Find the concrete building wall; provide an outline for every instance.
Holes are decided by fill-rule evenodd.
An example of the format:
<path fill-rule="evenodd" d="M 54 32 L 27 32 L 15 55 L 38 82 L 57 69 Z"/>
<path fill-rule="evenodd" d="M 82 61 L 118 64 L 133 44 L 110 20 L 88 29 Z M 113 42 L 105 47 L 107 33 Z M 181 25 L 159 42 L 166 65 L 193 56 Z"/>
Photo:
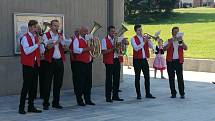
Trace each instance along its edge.
<path fill-rule="evenodd" d="M 22 85 L 22 68 L 20 63 L 20 59 L 19 55 L 14 55 L 14 34 L 13 13 L 17 12 L 24 13 L 33 13 L 56 14 L 64 14 L 65 35 L 68 36 L 73 32 L 75 28 L 81 25 L 88 26 L 90 29 L 94 20 L 101 24 L 103 26 L 103 30 L 99 30 L 97 34 L 102 39 L 106 34 L 107 26 L 109 21 L 108 17 L 114 21 L 111 21 L 117 24 L 123 21 L 124 17 L 123 15 L 124 11 L 124 5 L 122 8 L 122 4 L 124 4 L 124 0 L 114 0 L 114 14 L 107 12 L 111 9 L 108 8 L 109 0 L 1 0 L 0 9 L 1 20 L 0 25 L 0 41 L 1 39 L 0 49 L 0 95 L 5 95 L 16 94 L 20 93 Z M 105 81 L 105 68 L 102 62 L 102 57 L 98 58 L 100 59 L 95 59 L 93 65 L 93 85 L 103 85 Z M 63 88 L 65 89 L 72 88 L 72 76 L 70 68 L 69 55 L 67 55 L 66 63 L 64 65 L 65 67 Z M 123 12 L 121 14 L 117 12 Z"/>

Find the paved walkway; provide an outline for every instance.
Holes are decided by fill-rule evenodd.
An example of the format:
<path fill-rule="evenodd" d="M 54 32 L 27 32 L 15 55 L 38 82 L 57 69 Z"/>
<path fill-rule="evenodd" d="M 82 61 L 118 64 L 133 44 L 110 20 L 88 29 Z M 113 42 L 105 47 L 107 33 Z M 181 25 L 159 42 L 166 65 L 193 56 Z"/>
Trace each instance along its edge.
<path fill-rule="evenodd" d="M 97 87 L 93 88 L 92 92 L 92 96 L 93 100 L 96 104 L 96 106 L 91 106 L 81 107 L 76 105 L 75 99 L 74 95 L 73 90 L 69 90 L 63 91 L 62 96 L 61 102 L 65 109 L 59 110 L 51 109 L 40 114 L 27 113 L 27 115 L 21 115 L 17 113 L 18 107 L 19 97 L 18 95 L 12 96 L 8 96 L 0 97 L 0 121 L 31 121 L 35 120 L 40 121 L 70 121 L 74 120 L 81 121 L 215 121 L 215 85 L 211 84 L 211 81 L 215 80 L 215 73 L 193 72 L 184 72 L 185 83 L 186 89 L 186 99 L 180 99 L 179 96 L 175 99 L 169 98 L 170 96 L 168 81 L 164 80 L 151 78 L 151 91 L 153 95 L 157 97 L 156 99 L 148 99 L 136 100 L 136 94 L 135 94 L 133 69 L 127 69 L 127 67 L 124 67 L 124 80 L 121 84 L 121 91 L 120 96 L 126 100 L 122 102 L 106 103 L 104 97 L 104 87 Z M 36 102 L 36 106 L 42 108 L 42 100 L 37 99 Z M 142 80 L 142 94 L 144 94 L 144 84 Z M 153 75 L 153 71 L 151 69 L 151 75 Z M 167 73 L 163 74 L 167 77 Z M 143 80 L 143 77 L 140 78 Z"/>

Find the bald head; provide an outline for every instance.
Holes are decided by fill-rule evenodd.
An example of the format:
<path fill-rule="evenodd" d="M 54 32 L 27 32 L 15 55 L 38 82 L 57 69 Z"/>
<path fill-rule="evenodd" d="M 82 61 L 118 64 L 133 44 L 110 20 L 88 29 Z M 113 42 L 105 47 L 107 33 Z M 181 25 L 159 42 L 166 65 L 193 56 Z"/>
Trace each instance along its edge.
<path fill-rule="evenodd" d="M 88 34 L 88 28 L 83 26 L 81 26 L 80 29 L 80 35 L 83 37 L 85 37 L 86 34 Z"/>

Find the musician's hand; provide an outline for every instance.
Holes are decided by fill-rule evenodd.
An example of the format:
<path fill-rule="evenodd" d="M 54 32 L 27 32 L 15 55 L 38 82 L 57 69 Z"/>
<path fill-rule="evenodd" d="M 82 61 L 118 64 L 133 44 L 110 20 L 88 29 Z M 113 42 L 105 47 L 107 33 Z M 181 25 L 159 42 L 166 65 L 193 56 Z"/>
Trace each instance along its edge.
<path fill-rule="evenodd" d="M 94 50 L 95 48 L 96 47 L 90 46 L 90 51 Z"/>
<path fill-rule="evenodd" d="M 87 47 L 83 49 L 83 52 L 87 52 L 91 51 L 92 48 L 91 47 Z"/>
<path fill-rule="evenodd" d="M 61 47 L 65 50 L 69 49 L 64 45 Z"/>
<path fill-rule="evenodd" d="M 145 37 L 147 38 L 143 38 L 143 40 L 145 43 L 149 41 L 149 38 Z"/>
<path fill-rule="evenodd" d="M 48 44 L 46 47 L 48 48 L 46 49 L 50 49 L 54 47 L 54 44 Z"/>

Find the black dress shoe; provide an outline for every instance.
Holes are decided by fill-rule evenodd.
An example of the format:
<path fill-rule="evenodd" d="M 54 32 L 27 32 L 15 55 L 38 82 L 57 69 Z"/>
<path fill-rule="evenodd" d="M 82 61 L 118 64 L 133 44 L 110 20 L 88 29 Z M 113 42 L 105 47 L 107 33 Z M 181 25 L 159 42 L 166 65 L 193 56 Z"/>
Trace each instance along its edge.
<path fill-rule="evenodd" d="M 106 99 L 106 102 L 108 102 L 112 103 L 113 101 L 110 99 Z"/>
<path fill-rule="evenodd" d="M 19 109 L 18 113 L 21 114 L 26 114 L 25 110 L 21 109 Z"/>
<path fill-rule="evenodd" d="M 185 96 L 183 95 L 182 94 L 180 98 L 182 99 L 185 99 Z"/>
<path fill-rule="evenodd" d="M 117 101 L 124 101 L 124 99 L 118 98 L 112 98 L 112 100 Z"/>
<path fill-rule="evenodd" d="M 171 98 L 176 98 L 176 95 L 171 95 Z"/>
<path fill-rule="evenodd" d="M 150 94 L 151 95 L 147 95 L 144 97 L 154 99 L 157 97 L 155 97 Z"/>
<path fill-rule="evenodd" d="M 96 104 L 91 101 L 90 101 L 85 103 L 88 105 L 94 105 Z"/>
<path fill-rule="evenodd" d="M 45 110 L 49 110 L 49 106 L 43 106 L 44 111 Z"/>
<path fill-rule="evenodd" d="M 52 107 L 58 109 L 62 109 L 63 107 L 62 106 L 58 104 L 59 105 L 52 105 Z"/>
<path fill-rule="evenodd" d="M 78 102 L 78 105 L 81 106 L 85 106 L 85 103 L 81 102 Z"/>
<path fill-rule="evenodd" d="M 28 112 L 39 113 L 43 112 L 42 111 L 37 109 L 34 107 L 32 108 L 28 108 Z"/>
<path fill-rule="evenodd" d="M 137 99 L 140 100 L 141 98 L 141 96 L 137 96 Z"/>

